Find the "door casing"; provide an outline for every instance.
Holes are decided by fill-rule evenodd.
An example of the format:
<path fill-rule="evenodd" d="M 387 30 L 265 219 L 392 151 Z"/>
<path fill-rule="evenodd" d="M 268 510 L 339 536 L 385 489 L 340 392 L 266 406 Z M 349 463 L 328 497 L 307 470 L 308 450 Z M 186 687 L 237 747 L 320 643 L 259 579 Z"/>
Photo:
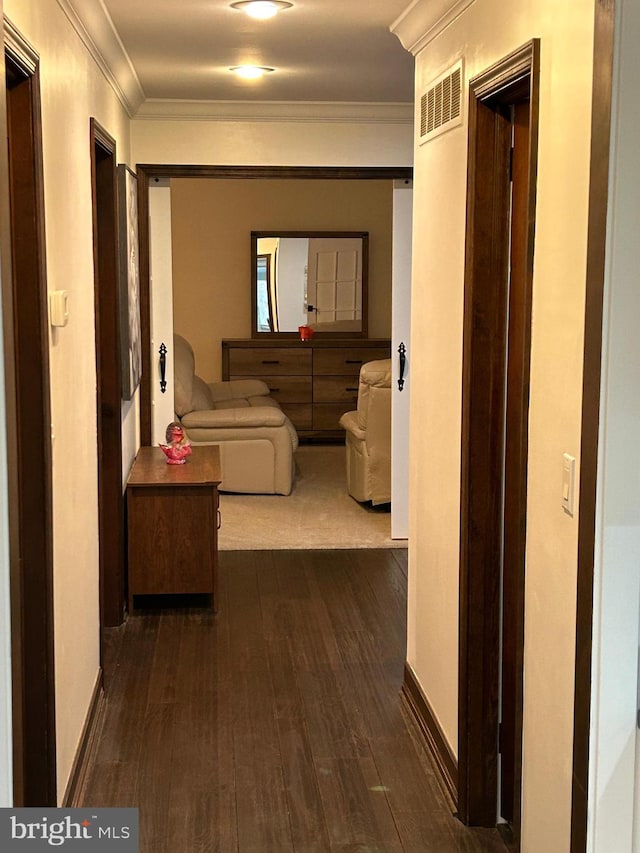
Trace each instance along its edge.
<path fill-rule="evenodd" d="M 90 124 L 90 146 L 92 177 L 96 348 L 98 479 L 100 614 L 101 628 L 120 625 L 124 619 L 125 595 L 124 543 L 125 537 L 122 471 L 122 417 L 121 412 L 122 382 L 120 358 L 120 325 L 118 261 L 116 141 L 92 118 Z M 101 629 L 101 663 L 103 646 Z"/>
<path fill-rule="evenodd" d="M 1 168 L 3 185 L 10 189 L 0 197 L 10 200 L 10 211 L 2 206 L 2 286 L 7 408 L 7 430 L 5 436 L 8 451 L 11 584 L 14 805 L 19 806 L 56 806 L 56 745 L 54 650 L 52 482 L 48 324 L 39 63 L 38 55 L 7 20 L 4 27 L 9 164 L 7 185 L 4 159 Z"/>
<path fill-rule="evenodd" d="M 140 388 L 140 423 L 141 443 L 146 446 L 152 443 L 151 382 L 155 372 L 151 364 L 151 310 L 149 260 L 149 183 L 156 178 L 205 178 L 254 179 L 258 178 L 295 179 L 379 180 L 412 179 L 413 171 L 411 167 L 310 167 L 276 166 L 207 166 L 138 164 L 136 168 L 138 179 L 138 209 L 139 217 L 141 328 L 142 352 L 142 376 Z"/>
<path fill-rule="evenodd" d="M 470 81 L 468 179 L 463 370 L 460 578 L 459 697 L 459 768 L 458 813 L 464 824 L 496 826 L 498 782 L 498 727 L 501 606 L 500 602 L 502 553 L 506 348 L 509 285 L 511 121 L 504 112 L 523 98 L 530 102 L 527 214 L 527 227 L 523 250 L 524 283 L 523 318 L 529 336 L 533 263 L 539 79 L 539 42 L 535 39 Z M 516 744 L 521 743 L 524 594 L 520 595 L 514 615 L 516 672 Z M 526 518 L 526 433 L 520 444 L 520 476 L 522 480 L 517 513 Z M 528 337 L 523 368 L 520 420 L 526 429 L 528 406 Z M 516 836 L 519 828 L 520 754 L 517 749 L 514 815 Z M 517 586 L 524 589 L 524 537 Z"/>

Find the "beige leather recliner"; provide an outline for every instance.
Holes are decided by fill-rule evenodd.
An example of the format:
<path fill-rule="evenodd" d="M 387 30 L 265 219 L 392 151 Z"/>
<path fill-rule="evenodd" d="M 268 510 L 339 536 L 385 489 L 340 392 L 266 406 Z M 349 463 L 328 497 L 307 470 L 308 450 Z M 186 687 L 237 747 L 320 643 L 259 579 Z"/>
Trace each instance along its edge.
<path fill-rule="evenodd" d="M 348 412 L 341 417 L 340 424 L 346 431 L 346 450 L 347 484 L 349 494 L 360 502 L 371 501 L 373 505 L 391 502 L 391 359 L 367 362 L 360 369 L 357 411 Z"/>
<path fill-rule="evenodd" d="M 182 336 L 174 335 L 174 402 L 176 415 L 192 444 L 217 444 L 220 448 L 222 475 L 220 490 L 230 492 L 289 495 L 291 491 L 295 474 L 294 453 L 298 445 L 298 437 L 295 428 L 274 399 L 269 396 L 268 386 L 262 381 L 253 379 L 224 381 L 208 384 L 195 373 L 195 357 L 191 346 Z"/>

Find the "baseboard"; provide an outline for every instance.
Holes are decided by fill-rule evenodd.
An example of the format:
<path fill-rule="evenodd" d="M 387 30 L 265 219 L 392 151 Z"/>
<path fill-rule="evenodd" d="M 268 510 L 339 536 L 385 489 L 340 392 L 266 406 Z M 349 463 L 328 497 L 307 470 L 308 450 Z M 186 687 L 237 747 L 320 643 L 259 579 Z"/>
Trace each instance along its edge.
<path fill-rule="evenodd" d="M 402 695 L 414 719 L 439 772 L 445 789 L 450 796 L 455 808 L 458 801 L 458 766 L 457 761 L 445 737 L 427 698 L 424 694 L 412 669 L 409 664 L 405 663 Z"/>
<path fill-rule="evenodd" d="M 105 706 L 105 696 L 103 686 L 103 671 L 99 669 L 94 686 L 87 714 L 72 766 L 63 801 L 62 806 L 68 808 L 75 808 L 81 805 L 90 765 L 96 749 L 98 740 L 101 733 L 104 718 Z"/>

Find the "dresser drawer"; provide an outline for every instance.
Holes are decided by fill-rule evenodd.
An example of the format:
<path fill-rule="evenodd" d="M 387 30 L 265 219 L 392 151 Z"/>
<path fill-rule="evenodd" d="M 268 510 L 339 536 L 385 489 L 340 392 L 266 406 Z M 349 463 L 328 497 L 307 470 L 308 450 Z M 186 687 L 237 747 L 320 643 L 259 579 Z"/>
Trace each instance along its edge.
<path fill-rule="evenodd" d="M 376 348 L 372 347 L 368 348 L 348 347 L 350 348 L 340 348 L 314 349 L 313 376 L 339 374 L 358 375 L 361 367 L 364 363 L 375 360 L 389 358 L 389 349 L 385 347 Z"/>
<path fill-rule="evenodd" d="M 280 348 L 229 348 L 229 375 L 237 377 L 246 376 L 300 375 L 307 376 L 311 374 L 312 354 L 311 350 L 304 350 Z"/>
<path fill-rule="evenodd" d="M 313 400 L 317 403 L 329 403 L 340 402 L 353 403 L 353 409 L 357 403 L 358 387 L 358 379 L 354 376 L 343 375 L 343 376 L 318 376 L 314 378 L 313 385 Z"/>
<path fill-rule="evenodd" d="M 355 404 L 346 402 L 344 403 L 314 403 L 313 408 L 313 430 L 329 430 L 338 431 L 342 430 L 339 424 L 339 420 L 343 413 L 355 410 Z"/>
<path fill-rule="evenodd" d="M 312 428 L 313 422 L 312 407 L 311 403 L 306 404 L 302 403 L 282 403 L 281 407 L 283 411 L 291 421 L 297 430 L 308 430 Z"/>
<path fill-rule="evenodd" d="M 269 388 L 270 394 L 278 403 L 311 403 L 312 399 L 312 382 L 311 377 L 307 376 L 275 375 L 260 375 L 260 380 L 265 382 Z M 244 377 L 238 375 L 231 375 L 230 379 L 240 379 Z"/>

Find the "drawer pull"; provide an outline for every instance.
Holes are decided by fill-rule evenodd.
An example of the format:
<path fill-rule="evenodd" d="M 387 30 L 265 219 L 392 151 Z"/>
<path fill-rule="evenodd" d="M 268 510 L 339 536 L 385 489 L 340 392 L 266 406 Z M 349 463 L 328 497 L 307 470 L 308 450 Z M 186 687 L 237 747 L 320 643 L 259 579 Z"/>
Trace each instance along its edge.
<path fill-rule="evenodd" d="M 354 387 L 348 387 L 344 390 L 347 392 L 357 392 L 358 390 L 358 388 Z"/>
<path fill-rule="evenodd" d="M 346 359 L 345 362 L 347 364 L 361 364 L 364 362 L 360 359 Z"/>
<path fill-rule="evenodd" d="M 281 362 L 278 360 L 262 360 L 262 364 L 269 365 L 274 364 L 278 364 Z"/>
<path fill-rule="evenodd" d="M 280 388 L 271 388 L 270 386 L 269 391 L 272 393 L 276 393 L 280 392 Z"/>
<path fill-rule="evenodd" d="M 217 513 L 217 527 L 218 531 L 221 528 L 222 520 L 221 512 L 218 508 Z"/>

